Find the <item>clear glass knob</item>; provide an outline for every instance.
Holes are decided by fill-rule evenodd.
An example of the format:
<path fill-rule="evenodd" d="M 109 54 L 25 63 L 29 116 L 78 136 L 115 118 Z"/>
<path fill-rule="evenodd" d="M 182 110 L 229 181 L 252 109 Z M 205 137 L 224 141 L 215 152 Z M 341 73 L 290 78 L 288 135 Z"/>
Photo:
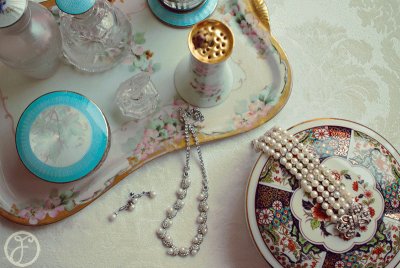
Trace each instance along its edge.
<path fill-rule="evenodd" d="M 123 115 L 129 117 L 136 119 L 142 119 L 146 117 L 155 111 L 158 105 L 159 99 L 159 95 L 154 85 L 151 81 L 148 73 L 143 72 L 136 75 L 122 83 L 118 89 L 116 97 L 116 102 Z"/>

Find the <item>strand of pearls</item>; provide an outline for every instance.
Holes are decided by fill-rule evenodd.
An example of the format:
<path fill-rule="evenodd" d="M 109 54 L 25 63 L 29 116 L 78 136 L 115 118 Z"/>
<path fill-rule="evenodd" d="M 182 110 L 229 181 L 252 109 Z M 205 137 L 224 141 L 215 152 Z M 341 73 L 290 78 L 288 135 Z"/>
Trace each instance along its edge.
<path fill-rule="evenodd" d="M 192 109 L 180 110 L 181 116 L 181 120 L 184 124 L 184 128 L 186 148 L 186 161 L 183 172 L 183 177 L 181 183 L 181 187 L 177 192 L 177 199 L 173 206 L 167 209 L 166 214 L 166 218 L 162 221 L 161 226 L 156 232 L 163 245 L 168 248 L 167 254 L 171 256 L 176 256 L 185 257 L 189 255 L 195 256 L 200 249 L 200 245 L 208 231 L 207 223 L 209 206 L 207 202 L 209 189 L 208 184 L 208 179 L 199 142 L 197 135 L 197 131 L 194 125 L 196 122 L 200 122 L 204 120 L 204 118 L 200 111 L 196 108 Z M 189 178 L 190 162 L 190 153 L 191 149 L 190 142 L 190 135 L 193 137 L 200 163 L 200 167 L 202 175 L 202 189 L 200 195 L 198 196 L 199 206 L 198 205 L 199 215 L 196 220 L 198 224 L 197 233 L 192 240 L 190 247 L 182 247 L 178 248 L 174 243 L 173 240 L 166 230 L 172 226 L 172 219 L 176 216 L 178 211 L 182 209 L 184 205 L 184 200 L 191 183 Z"/>
<path fill-rule="evenodd" d="M 329 169 L 320 163 L 319 159 L 309 152 L 299 140 L 285 130 L 275 127 L 272 130 L 268 131 L 261 137 L 253 141 L 253 146 L 256 151 L 261 151 L 267 155 L 277 160 L 299 181 L 302 188 L 314 201 L 320 204 L 330 218 L 331 222 L 338 223 L 337 228 L 346 239 L 352 238 L 347 229 L 341 226 L 345 222 L 347 224 L 348 217 L 351 217 L 348 228 L 352 228 L 359 227 L 356 214 L 362 211 L 366 213 L 365 207 L 355 203 L 352 196 L 341 183 L 332 173 Z M 369 223 L 367 215 L 365 215 L 368 222 Z"/>

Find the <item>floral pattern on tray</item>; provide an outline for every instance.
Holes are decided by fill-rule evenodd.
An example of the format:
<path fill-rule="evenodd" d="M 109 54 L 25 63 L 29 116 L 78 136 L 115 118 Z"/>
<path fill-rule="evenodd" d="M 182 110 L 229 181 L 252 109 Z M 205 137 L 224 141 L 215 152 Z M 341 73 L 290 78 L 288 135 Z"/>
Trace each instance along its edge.
<path fill-rule="evenodd" d="M 138 143 L 138 137 L 128 139 L 126 143 L 122 145 L 128 152 L 133 150 L 135 156 L 135 162 L 146 158 L 165 147 L 169 143 L 181 141 L 183 137 L 182 130 L 182 126 L 180 123 L 178 109 L 187 105 L 180 99 L 176 99 L 171 107 L 162 109 L 153 119 L 149 121 L 144 131 L 143 136 L 139 136 L 140 140 Z"/>
<path fill-rule="evenodd" d="M 265 116 L 273 107 L 277 100 L 273 95 L 269 94 L 271 91 L 271 87 L 272 86 L 268 85 L 260 92 L 259 96 L 251 97 L 250 102 L 246 101 L 242 101 L 237 103 L 235 110 L 236 114 L 234 116 L 232 120 L 233 128 L 251 128 L 259 120 Z"/>
<path fill-rule="evenodd" d="M 46 217 L 55 218 L 59 215 L 60 212 L 67 211 L 71 211 L 76 205 L 74 200 L 80 193 L 73 190 L 64 191 L 59 193 L 57 190 L 53 190 L 47 199 L 43 201 L 36 204 L 26 206 L 22 209 L 18 209 L 15 205 L 13 209 L 14 214 L 24 219 L 27 219 L 31 225 L 36 225 L 40 221 L 45 219 Z"/>
<path fill-rule="evenodd" d="M 229 24 L 233 22 L 237 23 L 240 27 L 244 35 L 249 36 L 249 40 L 256 49 L 259 57 L 263 58 L 267 57 L 268 54 L 271 49 L 270 44 L 269 36 L 265 31 L 258 27 L 259 21 L 254 14 L 248 12 L 242 2 L 237 0 L 233 0 L 228 3 L 222 4 L 217 8 L 218 12 L 223 16 L 222 18 L 225 22 Z"/>
<path fill-rule="evenodd" d="M 154 52 L 150 50 L 145 48 L 144 45 L 146 43 L 145 32 L 137 32 L 133 34 L 131 50 L 132 54 L 125 59 L 125 63 L 131 64 L 131 70 L 134 71 L 141 70 L 139 71 L 147 72 L 151 74 L 161 69 L 161 63 L 155 62 L 153 61 Z"/>
<path fill-rule="evenodd" d="M 14 199 L 10 198 L 1 199 L 0 215 L 16 222 L 28 225 L 38 225 L 56 222 L 77 212 L 93 201 L 131 173 L 149 161 L 161 155 L 178 149 L 184 146 L 180 123 L 177 119 L 178 110 L 184 103 L 169 92 L 168 99 L 153 116 L 137 122 L 125 122 L 112 129 L 112 145 L 106 162 L 98 171 L 99 177 L 86 185 L 82 182 L 77 182 L 72 189 L 77 193 L 69 197 L 67 206 L 52 199 L 51 186 L 47 186 L 46 192 L 37 196 Z M 241 79 L 235 88 L 237 93 L 241 87 L 249 87 L 249 95 L 238 95 L 227 109 L 231 111 L 225 115 L 226 121 L 222 122 L 210 129 L 200 125 L 201 131 L 199 137 L 201 142 L 211 141 L 245 132 L 263 124 L 272 118 L 285 104 L 290 94 L 291 86 L 291 70 L 285 54 L 276 41 L 273 45 L 270 41 L 271 35 L 260 24 L 256 17 L 247 7 L 247 0 L 224 0 L 219 2 L 219 9 L 214 14 L 217 19 L 224 18 L 234 29 L 237 44 L 241 43 L 248 49 L 253 50 L 251 54 L 251 67 L 256 63 L 267 71 L 272 65 L 274 69 L 273 83 L 280 85 L 274 88 L 270 86 L 272 82 L 265 79 L 257 79 L 258 84 L 254 85 L 246 70 L 245 64 L 249 57 L 248 53 L 240 52 L 234 60 L 237 74 L 241 73 Z M 127 14 L 134 23 L 140 23 L 134 27 L 132 50 L 125 60 L 122 66 L 115 75 L 119 78 L 123 76 L 142 71 L 152 73 L 152 81 L 161 84 L 166 81 L 159 81 L 163 74 L 172 68 L 170 63 L 162 60 L 160 45 L 154 41 L 154 33 L 149 31 L 149 24 L 144 24 L 140 21 L 148 12 L 145 0 L 139 0 L 134 2 L 124 1 L 113 1 L 123 9 L 128 7 Z M 13 136 L 14 123 L 17 119 L 18 111 L 11 109 L 14 100 L 20 97 L 13 88 L 11 94 L 8 88 L 0 88 L 0 115 L 4 118 L 0 120 L 0 127 L 6 126 L 11 129 L 9 133 Z M 33 99 L 49 88 L 39 89 L 40 83 L 23 98 Z M 88 96 L 101 106 L 103 100 L 91 92 Z M 166 27 L 155 21 L 150 26 L 158 28 Z M 55 186 L 57 192 L 61 195 L 65 188 Z M 112 156 L 116 150 L 119 162 Z M 111 158 L 110 167 L 103 168 Z M 77 86 L 78 92 L 85 95 L 89 92 L 80 92 Z M 242 79 L 244 73 L 246 79 Z M 48 2 L 46 6 L 51 7 Z"/>
<path fill-rule="evenodd" d="M 320 152 L 321 144 L 327 145 L 332 141 L 338 141 L 331 149 L 326 147 L 321 159 L 329 167 L 333 165 L 328 163 L 334 161 L 336 166 L 346 166 L 340 162 L 345 162 L 349 165 L 358 165 L 367 172 L 362 176 L 356 175 L 354 167 L 333 170 L 334 175 L 346 183 L 347 187 L 351 188 L 356 202 L 361 202 L 369 207 L 371 215 L 377 218 L 377 226 L 368 241 L 354 246 L 343 253 L 335 253 L 324 246 L 309 241 L 305 236 L 299 221 L 295 216 L 290 204 L 297 204 L 309 228 L 318 232 L 322 239 L 330 239 L 332 232 L 329 226 L 328 217 L 318 204 L 314 204 L 310 199 L 293 202 L 294 190 L 298 187 L 290 174 L 275 160 L 267 159 L 258 176 L 258 183 L 255 199 L 255 217 L 262 239 L 270 252 L 277 262 L 284 267 L 384 267 L 391 263 L 395 256 L 400 253 L 400 241 L 399 230 L 400 226 L 399 187 L 400 178 L 399 173 L 400 166 L 392 154 L 381 144 L 366 134 L 348 128 L 332 126 L 321 126 L 302 131 L 295 136 L 315 153 Z M 376 181 L 376 189 L 372 190 L 370 180 Z M 358 234 L 362 237 L 364 232 L 368 232 L 369 225 Z M 368 173 L 372 176 L 369 180 L 364 175 Z M 381 202 L 380 212 L 376 205 Z"/>

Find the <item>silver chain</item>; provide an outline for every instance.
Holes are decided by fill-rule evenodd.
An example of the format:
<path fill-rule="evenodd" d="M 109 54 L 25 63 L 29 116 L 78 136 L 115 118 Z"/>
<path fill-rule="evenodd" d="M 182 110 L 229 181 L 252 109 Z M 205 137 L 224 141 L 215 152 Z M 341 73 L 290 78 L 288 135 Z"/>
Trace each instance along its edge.
<path fill-rule="evenodd" d="M 196 123 L 204 121 L 204 117 L 198 108 L 192 108 L 182 109 L 179 110 L 181 122 L 184 124 L 184 132 L 186 148 L 186 159 L 180 188 L 177 192 L 177 199 L 173 206 L 167 209 L 166 217 L 161 224 L 161 228 L 157 229 L 157 235 L 161 240 L 163 245 L 168 248 L 167 253 L 172 256 L 179 256 L 184 257 L 190 255 L 196 255 L 200 249 L 200 246 L 203 241 L 205 235 L 207 234 L 208 228 L 206 224 L 208 216 L 208 212 L 209 208 L 207 203 L 209 186 L 208 185 L 208 179 L 197 133 Z M 197 151 L 202 177 L 202 189 L 200 194 L 198 197 L 199 204 L 198 208 L 199 212 L 197 219 L 198 226 L 197 233 L 192 240 L 190 246 L 178 248 L 167 231 L 172 225 L 172 219 L 176 216 L 178 211 L 182 209 L 184 205 L 184 200 L 187 195 L 188 188 L 190 187 L 191 182 L 189 178 L 191 149 L 190 138 L 192 136 Z"/>

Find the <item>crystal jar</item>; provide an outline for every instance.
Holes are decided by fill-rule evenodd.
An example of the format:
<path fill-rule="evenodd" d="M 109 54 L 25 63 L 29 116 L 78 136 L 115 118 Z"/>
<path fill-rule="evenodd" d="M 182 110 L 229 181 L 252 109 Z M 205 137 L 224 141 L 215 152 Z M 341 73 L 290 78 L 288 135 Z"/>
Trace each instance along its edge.
<path fill-rule="evenodd" d="M 6 65 L 26 75 L 40 79 L 44 79 L 53 75 L 56 71 L 59 64 L 62 48 L 60 31 L 54 18 L 48 10 L 39 4 L 25 0 L 0 0 L 0 61 Z"/>
<path fill-rule="evenodd" d="M 60 18 L 60 27 L 63 40 L 63 45 L 64 55 L 70 63 L 79 69 L 89 72 L 101 72 L 112 68 L 121 62 L 129 50 L 131 45 L 132 33 L 131 25 L 127 17 L 121 10 L 104 0 L 85 0 L 81 1 L 69 0 L 57 0 L 56 3 L 61 11 Z"/>

